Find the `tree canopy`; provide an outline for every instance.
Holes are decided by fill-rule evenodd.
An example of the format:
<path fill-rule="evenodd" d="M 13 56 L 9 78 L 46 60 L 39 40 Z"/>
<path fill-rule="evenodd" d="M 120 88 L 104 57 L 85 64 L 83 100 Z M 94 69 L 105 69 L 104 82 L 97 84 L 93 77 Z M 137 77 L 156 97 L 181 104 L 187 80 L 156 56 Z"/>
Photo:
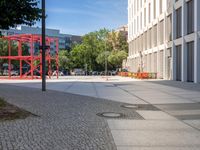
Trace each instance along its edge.
<path fill-rule="evenodd" d="M 61 66 L 59 67 L 64 68 L 80 68 L 85 69 L 85 66 L 87 66 L 87 70 L 92 71 L 100 71 L 104 70 L 106 60 L 108 63 L 108 69 L 113 69 L 121 68 L 123 59 L 126 59 L 128 50 L 128 44 L 126 40 L 126 37 L 122 34 L 120 32 L 110 31 L 106 29 L 100 29 L 99 31 L 91 32 L 82 37 L 83 40 L 81 44 L 77 45 L 69 52 L 60 52 L 60 55 L 65 55 L 60 57 Z M 65 61 L 68 60 L 67 62 Z"/>
<path fill-rule="evenodd" d="M 14 27 L 17 25 L 23 24 L 32 26 L 31 25 L 35 24 L 35 22 L 41 18 L 41 10 L 42 9 L 38 8 L 38 1 L 36 0 L 0 0 L 0 29 L 9 29 L 10 27 Z"/>

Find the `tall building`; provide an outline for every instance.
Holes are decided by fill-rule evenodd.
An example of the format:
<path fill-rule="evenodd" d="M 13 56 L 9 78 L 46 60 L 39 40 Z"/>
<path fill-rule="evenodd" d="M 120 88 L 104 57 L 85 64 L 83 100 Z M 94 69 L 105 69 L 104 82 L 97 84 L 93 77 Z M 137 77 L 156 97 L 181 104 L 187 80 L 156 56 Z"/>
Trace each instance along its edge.
<path fill-rule="evenodd" d="M 54 37 L 59 39 L 59 49 L 67 49 L 67 50 L 71 49 L 72 44 L 81 43 L 82 39 L 81 40 L 81 36 L 65 34 L 60 33 L 60 30 L 52 29 L 46 29 L 46 35 L 50 37 Z M 25 26 L 21 26 L 20 29 L 1 30 L 0 30 L 2 34 L 6 36 L 6 35 L 23 34 L 34 34 L 41 35 L 41 28 L 37 27 L 31 27 Z"/>
<path fill-rule="evenodd" d="M 128 39 L 128 27 L 129 26 L 125 25 L 123 26 L 122 26 L 116 29 L 115 32 L 120 33 L 125 37 L 126 37 L 127 41 Z"/>
<path fill-rule="evenodd" d="M 200 83 L 200 8 L 200 0 L 128 0 L 128 29 L 129 55 L 127 61 L 129 71 L 135 72 L 139 69 L 146 72 L 155 72 L 158 74 L 158 78 L 168 79 L 180 81 Z"/>

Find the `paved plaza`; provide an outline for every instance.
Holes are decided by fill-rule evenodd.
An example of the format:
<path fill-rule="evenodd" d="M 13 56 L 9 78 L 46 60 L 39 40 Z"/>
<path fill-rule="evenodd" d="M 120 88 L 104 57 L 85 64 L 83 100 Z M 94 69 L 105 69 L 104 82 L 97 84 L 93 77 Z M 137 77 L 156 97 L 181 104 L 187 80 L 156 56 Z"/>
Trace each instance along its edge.
<path fill-rule="evenodd" d="M 199 150 L 200 144 L 200 85 L 198 84 L 158 80 L 137 80 L 129 78 L 115 77 L 64 77 L 60 79 L 52 79 L 47 81 L 47 92 L 41 92 L 41 84 L 39 80 L 27 81 L 17 80 L 0 80 L 0 97 L 4 97 L 7 101 L 36 115 L 22 120 L 0 122 L 0 150 L 80 150 L 174 150 Z M 116 118 L 97 116 L 105 112 L 121 113 L 121 116 Z"/>

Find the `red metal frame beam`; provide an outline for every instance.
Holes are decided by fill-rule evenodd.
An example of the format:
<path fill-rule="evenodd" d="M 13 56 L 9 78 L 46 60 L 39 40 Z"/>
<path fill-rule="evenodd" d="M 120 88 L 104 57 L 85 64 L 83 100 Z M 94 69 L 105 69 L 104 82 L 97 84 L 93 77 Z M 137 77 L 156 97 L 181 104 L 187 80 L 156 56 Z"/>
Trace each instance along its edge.
<path fill-rule="evenodd" d="M 41 36 L 37 35 L 25 34 L 21 34 L 23 35 L 15 35 L 3 37 L 2 39 L 7 40 L 8 40 L 8 56 L 0 56 L 0 59 L 7 60 L 8 60 L 8 69 L 9 79 L 14 79 L 12 78 L 11 78 L 12 60 L 16 60 L 19 61 L 20 77 L 18 78 L 22 79 L 26 79 L 29 78 L 33 79 L 37 78 L 34 75 L 34 71 L 38 71 L 38 67 L 40 67 L 40 79 L 42 76 L 42 72 L 41 68 L 42 68 L 41 50 L 40 49 L 40 53 L 38 56 L 34 55 L 34 43 L 36 43 L 36 42 L 41 44 Z M 57 43 L 56 44 L 56 55 L 51 57 L 50 48 L 47 51 L 46 56 L 46 61 L 48 62 L 48 66 L 49 72 L 48 70 L 49 78 L 51 78 L 52 73 L 51 66 L 52 60 L 56 60 L 57 78 L 58 76 L 58 69 L 59 71 L 58 62 L 58 39 L 46 37 L 46 40 L 49 46 L 50 46 L 51 42 Z M 22 51 L 22 43 L 26 43 L 30 44 L 30 55 L 28 56 L 23 56 Z M 12 56 L 12 51 L 11 42 L 13 41 L 17 41 L 18 43 L 18 56 Z M 30 66 L 30 70 L 24 74 L 23 73 L 23 62 L 24 62 Z M 39 61 L 37 60 L 41 61 L 38 64 L 34 64 L 35 61 Z"/>

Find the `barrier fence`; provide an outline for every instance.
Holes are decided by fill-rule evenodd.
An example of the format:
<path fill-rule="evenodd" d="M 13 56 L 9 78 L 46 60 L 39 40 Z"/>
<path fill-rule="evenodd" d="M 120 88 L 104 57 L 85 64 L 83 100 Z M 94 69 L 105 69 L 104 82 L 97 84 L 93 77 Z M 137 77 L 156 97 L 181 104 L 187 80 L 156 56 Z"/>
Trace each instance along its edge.
<path fill-rule="evenodd" d="M 119 72 L 118 75 L 124 77 L 129 77 L 139 79 L 157 79 L 157 73 L 153 73 L 145 72 L 139 73 L 125 72 Z"/>

